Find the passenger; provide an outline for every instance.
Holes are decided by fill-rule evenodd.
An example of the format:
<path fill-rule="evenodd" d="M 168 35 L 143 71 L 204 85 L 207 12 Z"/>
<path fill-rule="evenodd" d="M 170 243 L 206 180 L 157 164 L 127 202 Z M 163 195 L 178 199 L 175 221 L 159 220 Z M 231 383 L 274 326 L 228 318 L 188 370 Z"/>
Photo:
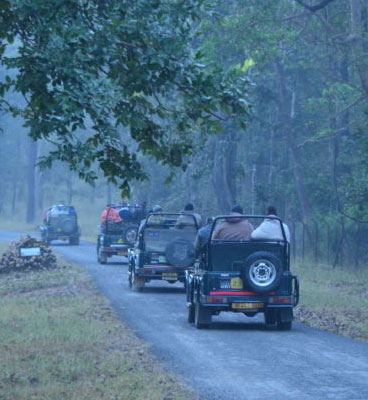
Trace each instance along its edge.
<path fill-rule="evenodd" d="M 162 207 L 160 205 L 157 205 L 153 206 L 152 210 L 149 211 L 148 214 L 153 213 L 158 213 L 163 211 Z M 139 237 L 142 232 L 142 231 L 146 224 L 147 218 L 146 216 L 141 222 L 138 231 L 138 236 L 136 237 Z M 150 217 L 150 221 L 152 218 L 154 217 Z"/>
<path fill-rule="evenodd" d="M 111 221 L 117 223 L 122 221 L 116 209 L 111 207 L 109 206 L 111 205 L 107 205 L 105 209 L 103 211 L 101 215 L 101 225 L 105 226 L 107 221 Z"/>
<path fill-rule="evenodd" d="M 198 257 L 201 252 L 206 244 L 208 243 L 210 236 L 213 221 L 213 217 L 208 217 L 206 221 L 206 225 L 202 227 L 198 230 L 195 242 L 195 248 L 196 256 Z"/>
<path fill-rule="evenodd" d="M 183 211 L 180 212 L 183 214 L 189 214 L 194 216 L 197 225 L 199 228 L 202 224 L 202 219 L 200 215 L 198 213 L 194 212 L 194 207 L 192 203 L 187 203 L 185 206 Z M 180 217 L 179 215 L 177 222 L 177 226 L 193 225 L 193 218 L 187 215 L 181 215 Z"/>
<path fill-rule="evenodd" d="M 127 222 L 132 220 L 133 218 L 133 214 L 129 208 L 128 206 L 124 206 L 118 211 L 119 216 L 122 220 Z"/>
<path fill-rule="evenodd" d="M 266 218 L 251 234 L 251 239 L 256 240 L 284 240 L 281 229 L 280 223 L 278 220 L 270 219 Z M 272 216 L 277 216 L 277 209 L 273 206 L 269 206 L 267 210 L 267 215 Z M 290 242 L 290 234 L 288 226 L 283 222 L 283 226 L 287 242 Z"/>
<path fill-rule="evenodd" d="M 250 222 L 244 218 L 228 218 L 223 221 L 215 230 L 212 236 L 212 239 L 237 240 L 249 240 L 254 228 Z M 241 206 L 235 205 L 231 210 L 230 216 L 243 216 L 243 210 Z"/>

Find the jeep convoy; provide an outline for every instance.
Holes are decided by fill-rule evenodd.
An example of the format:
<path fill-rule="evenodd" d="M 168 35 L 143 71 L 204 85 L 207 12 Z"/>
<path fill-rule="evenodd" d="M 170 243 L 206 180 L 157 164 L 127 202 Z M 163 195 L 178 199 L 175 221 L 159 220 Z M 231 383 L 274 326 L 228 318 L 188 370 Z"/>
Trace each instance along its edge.
<path fill-rule="evenodd" d="M 290 244 L 286 225 L 275 215 L 225 215 L 214 218 L 212 224 L 207 226 L 207 239 L 198 247 L 198 237 L 204 238 L 198 232 L 198 219 L 193 212 L 170 213 L 158 212 L 146 213 L 144 205 L 128 205 L 116 204 L 107 206 L 101 216 L 100 231 L 97 238 L 97 262 L 105 265 L 111 256 L 124 256 L 128 263 L 128 284 L 131 289 L 142 292 L 147 283 L 155 280 L 171 283 L 182 282 L 186 290 L 187 320 L 199 329 L 209 327 L 213 317 L 223 312 L 243 313 L 249 318 L 263 312 L 266 325 L 274 325 L 280 330 L 291 330 L 293 318 L 293 309 L 299 302 L 299 280 L 290 270 Z M 75 209 L 71 206 L 58 205 L 50 208 L 45 215 L 41 231 L 42 240 L 49 243 L 53 240 L 68 240 L 70 244 L 79 244 L 80 230 Z M 256 235 L 252 236 L 241 235 L 241 229 L 260 227 L 264 220 L 276 227 L 280 235 L 266 239 Z M 234 221 L 238 226 L 232 235 L 225 231 L 235 227 Z"/>

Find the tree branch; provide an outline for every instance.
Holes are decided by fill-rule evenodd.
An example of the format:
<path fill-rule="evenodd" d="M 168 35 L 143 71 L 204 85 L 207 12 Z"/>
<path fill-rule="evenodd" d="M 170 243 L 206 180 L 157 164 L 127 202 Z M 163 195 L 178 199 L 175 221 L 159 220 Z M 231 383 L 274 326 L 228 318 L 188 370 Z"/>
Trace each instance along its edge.
<path fill-rule="evenodd" d="M 315 5 L 312 5 L 306 4 L 304 0 L 295 0 L 296 2 L 313 13 L 319 10 L 324 8 L 330 3 L 335 0 L 322 0 L 319 4 Z"/>

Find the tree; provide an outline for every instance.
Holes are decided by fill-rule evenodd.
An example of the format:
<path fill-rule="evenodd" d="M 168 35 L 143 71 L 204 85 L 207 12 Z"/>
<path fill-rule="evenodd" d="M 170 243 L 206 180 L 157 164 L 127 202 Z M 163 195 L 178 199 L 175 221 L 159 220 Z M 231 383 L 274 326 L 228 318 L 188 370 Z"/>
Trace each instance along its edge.
<path fill-rule="evenodd" d="M 23 94 L 28 104 L 21 109 L 2 100 L 2 107 L 14 113 L 22 115 L 33 139 L 45 139 L 53 143 L 56 148 L 42 162 L 47 167 L 56 159 L 65 161 L 87 181 L 93 181 L 97 175 L 91 168 L 96 161 L 110 182 L 117 183 L 124 192 L 129 192 L 129 179 L 146 179 L 146 174 L 138 160 L 137 153 L 149 154 L 164 165 L 185 168 L 185 156 L 194 152 L 190 132 L 214 133 L 221 129 L 221 120 L 230 115 L 237 118 L 238 126 L 244 128 L 249 108 L 246 96 L 247 79 L 232 70 L 227 73 L 220 67 L 206 68 L 201 62 L 201 54 L 193 50 L 193 43 L 198 37 L 198 21 L 210 11 L 206 0 L 169 1 L 151 0 L 124 1 L 118 0 L 103 1 L 97 0 L 3 0 L 0 5 L 1 62 L 8 68 L 16 71 L 15 78 L 7 76 L 0 88 L 0 96 L 11 89 Z M 6 51 L 13 41 L 18 50 L 10 57 Z M 130 137 L 136 142 L 135 150 L 131 150 L 125 142 Z M 123 127 L 124 131 L 123 139 L 119 139 Z"/>

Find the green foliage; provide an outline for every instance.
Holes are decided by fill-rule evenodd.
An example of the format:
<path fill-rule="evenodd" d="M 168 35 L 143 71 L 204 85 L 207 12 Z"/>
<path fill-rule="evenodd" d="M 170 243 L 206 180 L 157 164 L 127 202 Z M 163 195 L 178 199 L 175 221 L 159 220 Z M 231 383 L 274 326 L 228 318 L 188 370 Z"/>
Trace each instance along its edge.
<path fill-rule="evenodd" d="M 148 155 L 165 165 L 176 167 L 185 166 L 184 157 L 194 152 L 190 135 L 193 131 L 218 132 L 223 118 L 227 113 L 244 129 L 249 109 L 246 94 L 247 80 L 242 76 L 227 73 L 219 67 L 207 68 L 202 63 L 200 54 L 195 52 L 191 45 L 196 38 L 198 21 L 210 11 L 207 2 L 202 0 L 174 1 L 139 0 L 132 2 L 111 1 L 33 0 L 3 0 L 0 7 L 1 62 L 8 68 L 16 71 L 15 79 L 6 79 L 1 85 L 0 96 L 12 89 L 25 96 L 28 104 L 20 110 L 14 107 L 7 107 L 12 113 L 21 112 L 31 136 L 35 139 L 51 139 L 57 148 L 43 160 L 43 166 L 48 166 L 55 159 L 65 161 L 87 181 L 96 180 L 96 173 L 89 168 L 96 161 L 110 181 L 118 184 L 125 195 L 129 190 L 129 181 L 146 179 L 146 175 L 137 159 L 137 153 Z M 16 55 L 9 56 L 7 50 L 16 37 L 18 42 Z M 131 138 L 137 143 L 135 152 L 125 144 Z M 118 137 L 124 127 L 123 138 Z"/>

